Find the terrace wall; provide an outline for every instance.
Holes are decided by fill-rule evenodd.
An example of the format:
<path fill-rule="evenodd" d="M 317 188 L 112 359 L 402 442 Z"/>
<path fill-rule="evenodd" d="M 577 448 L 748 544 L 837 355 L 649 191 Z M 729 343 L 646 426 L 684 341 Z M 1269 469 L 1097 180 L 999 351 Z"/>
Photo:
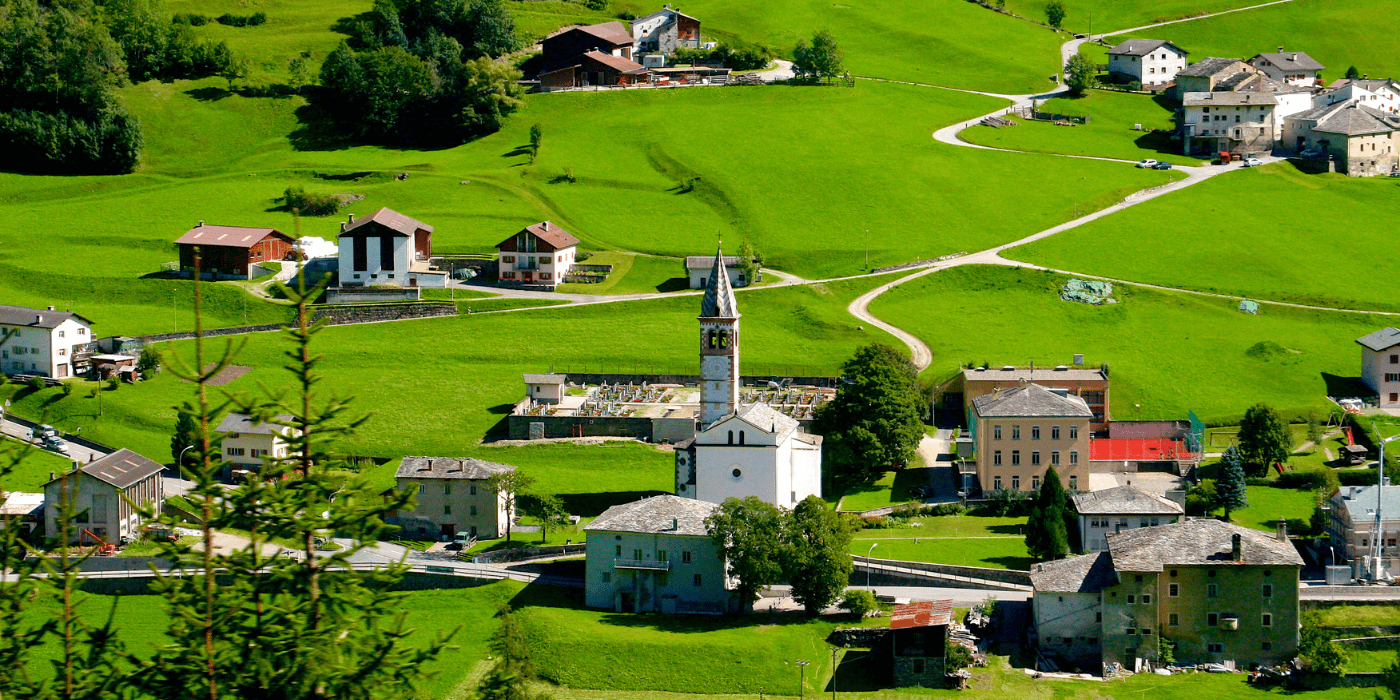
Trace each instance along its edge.
<path fill-rule="evenodd" d="M 696 425 L 692 419 L 683 418 L 594 417 L 566 416 L 538 416 L 512 415 L 507 418 L 510 440 L 550 439 L 582 437 L 629 437 L 652 442 L 677 442 L 694 437 Z M 540 424 L 543 429 L 542 435 L 537 428 L 533 435 L 530 428 L 532 423 Z"/>
<path fill-rule="evenodd" d="M 600 384 L 605 382 L 611 384 L 643 383 L 658 384 L 698 385 L 700 379 L 699 375 L 673 374 L 622 374 L 565 372 L 569 382 L 587 384 Z M 806 386 L 826 388 L 837 388 L 839 381 L 837 377 L 823 376 L 790 376 L 792 386 Z M 740 377 L 741 384 L 765 386 L 767 382 L 773 379 L 774 375 L 745 375 Z M 790 379 L 786 375 L 782 379 Z"/>

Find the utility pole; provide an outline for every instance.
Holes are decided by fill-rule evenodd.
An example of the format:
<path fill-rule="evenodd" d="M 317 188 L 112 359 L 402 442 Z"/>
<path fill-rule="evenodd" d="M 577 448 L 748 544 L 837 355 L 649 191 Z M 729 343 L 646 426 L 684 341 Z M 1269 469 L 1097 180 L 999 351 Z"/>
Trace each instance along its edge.
<path fill-rule="evenodd" d="M 799 668 L 800 675 L 799 690 L 799 698 L 805 697 L 805 669 L 811 662 L 801 660 L 797 660 L 796 664 Z"/>
<path fill-rule="evenodd" d="M 837 656 L 837 649 L 834 645 L 831 649 L 832 655 L 832 700 L 836 700 L 837 695 L 836 684 L 838 667 Z"/>
<path fill-rule="evenodd" d="M 869 232 L 867 228 L 865 231 L 865 268 L 867 271 L 870 269 L 869 262 Z"/>

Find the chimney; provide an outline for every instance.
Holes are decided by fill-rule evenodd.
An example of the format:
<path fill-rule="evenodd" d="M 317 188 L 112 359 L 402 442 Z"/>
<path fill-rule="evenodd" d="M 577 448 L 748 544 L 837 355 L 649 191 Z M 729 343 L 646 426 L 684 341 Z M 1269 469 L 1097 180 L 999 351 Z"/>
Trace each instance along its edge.
<path fill-rule="evenodd" d="M 50 306 L 47 306 L 47 310 L 52 311 L 56 310 L 54 309 L 56 308 L 52 305 L 48 305 Z"/>
<path fill-rule="evenodd" d="M 55 480 L 56 476 L 55 472 L 51 471 L 49 473 L 49 481 Z"/>
<path fill-rule="evenodd" d="M 1278 48 L 1278 53 L 1282 54 L 1284 51 L 1284 47 L 1280 45 L 1280 46 L 1276 47 Z"/>
<path fill-rule="evenodd" d="M 346 229 L 348 225 L 348 224 L 343 222 L 340 226 L 340 231 L 343 233 Z"/>
<path fill-rule="evenodd" d="M 542 228 L 546 231 L 550 230 L 550 222 L 546 220 L 542 224 Z"/>
<path fill-rule="evenodd" d="M 1242 561 L 1242 539 L 1239 533 L 1232 534 L 1232 549 L 1231 556 L 1232 560 L 1237 562 Z"/>
<path fill-rule="evenodd" d="M 349 223 L 353 224 L 355 220 L 355 215 L 351 212 L 348 216 L 348 223 Z"/>
<path fill-rule="evenodd" d="M 43 316 L 39 314 L 36 314 L 36 319 L 35 323 L 37 324 L 41 324 L 43 319 Z"/>
<path fill-rule="evenodd" d="M 679 527 L 678 522 L 678 518 L 673 518 L 672 528 L 670 528 L 674 531 L 678 531 Z"/>
<path fill-rule="evenodd" d="M 1298 55 L 1298 54 L 1295 53 L 1291 55 L 1290 60 L 1295 61 L 1296 63 Z"/>
<path fill-rule="evenodd" d="M 203 220 L 199 220 L 197 228 L 198 227 L 202 227 L 205 225 L 205 221 Z"/>
<path fill-rule="evenodd" d="M 1286 521 L 1284 518 L 1280 518 L 1276 524 L 1276 539 L 1281 542 L 1288 542 L 1288 537 Z"/>

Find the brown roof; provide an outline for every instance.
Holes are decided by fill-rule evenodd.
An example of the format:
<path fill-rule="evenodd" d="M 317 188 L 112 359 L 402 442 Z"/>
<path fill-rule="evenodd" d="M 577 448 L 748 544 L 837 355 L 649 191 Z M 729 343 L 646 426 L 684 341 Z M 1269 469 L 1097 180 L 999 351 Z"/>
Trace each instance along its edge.
<path fill-rule="evenodd" d="M 293 238 L 275 229 L 231 226 L 200 225 L 190 230 L 175 242 L 179 244 L 250 248 L 270 236 L 276 236 L 294 243 Z"/>
<path fill-rule="evenodd" d="M 128 449 L 123 448 L 81 467 L 79 471 L 120 489 L 124 489 L 159 473 L 164 469 L 163 465 L 157 463 Z M 69 472 L 46 483 L 52 483 L 68 476 Z"/>
<path fill-rule="evenodd" d="M 520 233 L 529 233 L 551 246 L 554 251 L 579 244 L 579 239 L 551 222 L 546 221 L 527 226 L 520 232 L 511 236 L 497 244 L 498 249 L 512 241 Z"/>
<path fill-rule="evenodd" d="M 368 216 L 350 223 L 341 231 L 340 235 L 345 235 L 369 223 L 373 222 L 409 237 L 414 236 L 418 228 L 432 233 L 434 228 L 422 222 L 387 208 L 382 208 Z"/>
<path fill-rule="evenodd" d="M 899 629 L 921 627 L 944 626 L 949 625 L 952 621 L 952 600 L 936 600 L 896 606 L 892 612 L 890 629 Z"/>
<path fill-rule="evenodd" d="M 616 21 L 591 25 L 581 26 L 576 29 L 617 45 L 633 44 L 634 39 L 621 22 Z"/>
<path fill-rule="evenodd" d="M 643 66 L 629 59 L 600 52 L 601 51 L 590 51 L 583 54 L 583 57 L 591 60 L 623 73 L 641 72 L 646 70 Z"/>

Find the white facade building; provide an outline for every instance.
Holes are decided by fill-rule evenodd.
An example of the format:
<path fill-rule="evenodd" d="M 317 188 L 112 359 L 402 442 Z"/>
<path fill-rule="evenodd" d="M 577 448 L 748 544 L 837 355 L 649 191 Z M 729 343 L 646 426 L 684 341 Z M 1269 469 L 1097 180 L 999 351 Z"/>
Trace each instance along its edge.
<path fill-rule="evenodd" d="M 496 245 L 498 256 L 498 283 L 503 286 L 519 286 L 544 287 L 551 291 L 564 281 L 577 260 L 579 239 L 550 221 L 544 221 L 527 227 Z"/>
<path fill-rule="evenodd" d="M 1320 72 L 1326 68 L 1303 52 L 1285 52 L 1281 45 L 1277 52 L 1258 54 L 1248 60 L 1249 64 L 1258 69 L 1271 78 L 1285 83 L 1307 87 L 1322 87 Z"/>
<path fill-rule="evenodd" d="M 637 52 L 653 52 L 669 54 L 680 48 L 702 49 L 700 30 L 700 21 L 673 9 L 667 5 L 661 10 L 631 21 L 631 32 Z"/>
<path fill-rule="evenodd" d="M 808 496 L 821 496 L 821 437 L 801 432 L 800 423 L 762 403 L 739 405 L 739 349 L 740 345 L 739 314 L 722 253 L 716 253 L 699 316 L 701 328 L 701 407 L 696 437 L 676 444 L 676 494 L 718 504 L 731 497 L 757 496 L 766 502 L 790 508 Z"/>
<path fill-rule="evenodd" d="M 289 442 L 299 434 L 298 430 L 292 427 L 269 423 L 254 423 L 248 415 L 230 412 L 217 426 L 217 432 L 224 435 L 220 444 L 223 459 L 231 463 L 234 468 L 257 470 L 262 467 L 266 459 L 284 459 L 293 453 Z M 281 415 L 278 419 L 290 422 L 291 415 Z"/>
<path fill-rule="evenodd" d="M 1378 394 L 1380 408 L 1400 407 L 1400 329 L 1388 327 L 1355 340 L 1362 348 L 1362 382 Z"/>
<path fill-rule="evenodd" d="M 1108 50 L 1108 70 L 1111 75 L 1123 82 L 1137 82 L 1144 86 L 1163 85 L 1173 82 L 1177 73 L 1186 68 L 1188 52 L 1167 41 L 1131 39 Z"/>
<path fill-rule="evenodd" d="M 0 305 L 0 339 L 7 335 L 8 339 L 0 343 L 0 371 L 7 375 L 33 374 L 56 378 L 67 378 L 77 375 L 90 354 L 87 345 L 95 340 L 91 333 L 91 321 L 75 313 L 57 311 L 52 307 L 41 309 Z"/>
<path fill-rule="evenodd" d="M 566 375 L 552 373 L 544 374 L 523 373 L 523 380 L 526 386 L 526 396 L 535 403 L 558 404 L 563 400 L 566 394 Z"/>
<path fill-rule="evenodd" d="M 1183 96 L 1183 109 L 1181 123 L 1184 150 L 1186 154 L 1226 151 L 1233 153 L 1270 153 L 1274 147 L 1277 130 L 1275 111 L 1278 101 L 1274 95 L 1266 93 L 1217 91 L 1188 93 Z"/>
<path fill-rule="evenodd" d="M 1130 485 L 1077 494 L 1072 497 L 1078 517 L 1082 549 L 1085 553 L 1108 550 L 1108 534 L 1141 527 L 1150 527 L 1177 522 L 1184 514 L 1184 506 L 1174 501 L 1142 490 Z"/>
<path fill-rule="evenodd" d="M 723 553 L 711 538 L 705 519 L 717 508 L 717 504 L 669 495 L 660 495 L 610 508 L 588 525 L 585 586 L 587 606 L 623 612 L 697 613 L 720 614 L 741 612 L 747 607 L 738 598 L 727 572 Z"/>
<path fill-rule="evenodd" d="M 1354 80 L 1348 79 L 1340 79 L 1327 89 L 1312 96 L 1312 106 L 1316 107 L 1354 101 L 1359 104 L 1392 114 L 1400 113 L 1400 84 L 1393 80 L 1372 80 L 1363 78 Z"/>
<path fill-rule="evenodd" d="M 368 217 L 358 220 L 352 214 L 342 227 L 338 241 L 339 283 L 341 287 L 379 286 L 445 288 L 447 273 L 430 269 L 429 262 L 432 252 L 431 238 L 433 227 L 389 209 L 381 208 Z"/>
<path fill-rule="evenodd" d="M 690 289 L 702 289 L 706 288 L 713 265 L 713 259 L 709 256 L 687 256 L 685 260 Z M 737 256 L 725 256 L 724 261 L 731 287 L 742 288 L 760 279 L 749 280 L 739 265 L 741 259 Z"/>

